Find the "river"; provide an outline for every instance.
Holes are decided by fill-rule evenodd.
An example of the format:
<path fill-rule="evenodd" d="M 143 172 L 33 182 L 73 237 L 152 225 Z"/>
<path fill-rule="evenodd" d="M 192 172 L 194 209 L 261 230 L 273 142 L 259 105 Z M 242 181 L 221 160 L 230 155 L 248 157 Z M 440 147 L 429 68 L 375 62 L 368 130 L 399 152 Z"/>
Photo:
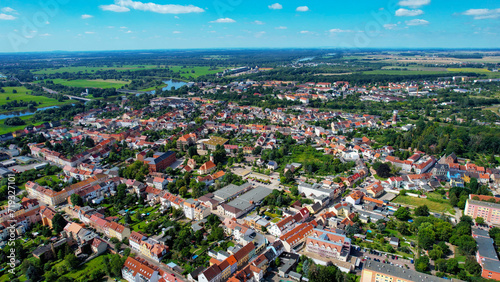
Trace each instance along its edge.
<path fill-rule="evenodd" d="M 32 115 L 37 111 L 41 111 L 54 108 L 59 108 L 59 106 L 51 106 L 49 107 L 45 107 L 36 109 L 36 111 L 31 111 L 27 110 L 23 111 L 17 111 L 11 112 L 4 114 L 0 114 L 0 120 L 1 120 L 14 117 L 20 117 Z"/>

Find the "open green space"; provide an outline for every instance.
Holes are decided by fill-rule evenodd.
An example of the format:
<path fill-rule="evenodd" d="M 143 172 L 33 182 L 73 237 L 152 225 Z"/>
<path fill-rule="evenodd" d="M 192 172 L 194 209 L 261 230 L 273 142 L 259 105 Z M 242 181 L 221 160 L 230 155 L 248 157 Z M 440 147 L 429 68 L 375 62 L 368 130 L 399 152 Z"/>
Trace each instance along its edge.
<path fill-rule="evenodd" d="M 168 68 L 174 72 L 178 73 L 180 72 L 184 72 L 180 74 L 180 75 L 185 78 L 192 77 L 197 78 L 197 77 L 209 74 L 214 74 L 222 71 L 226 69 L 227 68 L 221 68 L 211 69 L 211 67 L 203 66 L 184 67 L 182 66 L 169 66 Z"/>
<path fill-rule="evenodd" d="M 415 197 L 399 195 L 391 201 L 394 203 L 401 204 L 416 207 L 424 205 L 427 205 L 430 210 L 437 213 L 448 212 L 451 214 L 455 214 L 455 210 L 453 208 L 446 199 L 442 199 L 442 195 L 435 193 L 430 193 L 427 198 L 417 198 Z"/>
<path fill-rule="evenodd" d="M 40 70 L 33 72 L 35 74 L 47 74 L 45 75 L 60 73 L 76 73 L 80 72 L 87 73 L 92 73 L 98 71 L 116 70 L 117 71 L 126 71 L 130 70 L 131 71 L 147 69 L 153 69 L 159 67 L 156 65 L 125 65 L 123 66 L 112 66 L 90 67 L 86 66 L 70 67 L 52 68 L 48 68 Z"/>
<path fill-rule="evenodd" d="M 53 83 L 71 87 L 76 87 L 103 88 L 121 88 L 121 87 L 126 85 L 127 84 L 131 81 L 127 81 L 111 79 L 103 80 L 104 79 L 88 80 L 82 79 L 76 80 L 56 79 L 52 79 Z"/>
<path fill-rule="evenodd" d="M 43 96 L 39 96 L 29 95 L 32 91 L 27 89 L 24 87 L 3 87 L 5 92 L 0 94 L 0 105 L 4 105 L 9 102 L 12 102 L 13 100 L 29 102 L 32 101 L 42 104 L 36 107 L 47 107 L 60 105 L 64 104 L 71 103 L 71 101 L 66 101 L 60 102 L 55 99 Z M 21 108 L 13 108 L 12 111 L 17 111 L 26 110 L 26 108 L 19 107 Z M 15 89 L 18 93 L 13 93 Z"/>
<path fill-rule="evenodd" d="M 37 126 L 42 124 L 44 122 L 37 122 L 33 121 L 32 116 L 22 116 L 24 117 L 19 117 L 26 122 L 26 125 L 13 126 L 9 126 L 4 124 L 4 120 L 0 120 L 0 135 L 3 134 L 20 130 L 22 130 L 27 126 L 31 125 L 32 126 Z"/>

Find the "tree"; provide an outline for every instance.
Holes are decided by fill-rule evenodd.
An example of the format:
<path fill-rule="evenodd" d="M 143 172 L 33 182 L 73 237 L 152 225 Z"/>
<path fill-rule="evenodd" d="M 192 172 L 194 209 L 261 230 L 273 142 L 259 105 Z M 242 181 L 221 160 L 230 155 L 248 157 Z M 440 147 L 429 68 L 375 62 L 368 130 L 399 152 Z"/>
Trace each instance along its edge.
<path fill-rule="evenodd" d="M 437 259 L 435 262 L 435 266 L 436 270 L 443 272 L 446 272 L 447 264 L 446 265 L 446 260 L 444 259 Z"/>
<path fill-rule="evenodd" d="M 53 230 L 57 233 L 59 233 L 63 230 L 67 223 L 65 219 L 58 213 L 56 213 L 53 218 L 52 220 L 52 224 Z"/>
<path fill-rule="evenodd" d="M 4 124 L 10 126 L 15 126 L 24 125 L 26 124 L 24 120 L 23 120 L 18 117 L 11 117 L 13 118 L 9 118 L 5 119 Z"/>
<path fill-rule="evenodd" d="M 446 265 L 446 272 L 453 274 L 457 274 L 457 273 L 459 270 L 459 266 L 458 259 L 454 258 L 450 258 L 452 259 L 447 260 Z"/>
<path fill-rule="evenodd" d="M 70 200 L 73 206 L 83 206 L 83 200 L 81 196 L 75 193 L 70 196 Z"/>
<path fill-rule="evenodd" d="M 388 164 L 383 163 L 381 164 L 376 169 L 376 171 L 377 175 L 383 178 L 388 178 L 390 176 L 391 170 Z"/>
<path fill-rule="evenodd" d="M 414 214 L 417 216 L 429 216 L 430 212 L 429 214 L 429 208 L 425 205 L 417 207 L 414 211 Z"/>
<path fill-rule="evenodd" d="M 410 211 L 407 207 L 399 207 L 397 211 L 394 214 L 395 217 L 400 220 L 404 221 L 410 219 L 411 216 Z"/>
<path fill-rule="evenodd" d="M 429 257 L 421 255 L 418 259 L 415 260 L 415 270 L 421 272 L 427 272 L 429 269 L 429 265 L 430 265 L 429 261 Z"/>
<path fill-rule="evenodd" d="M 281 261 L 279 257 L 278 256 L 275 260 L 275 264 L 278 268 L 281 264 Z"/>
<path fill-rule="evenodd" d="M 33 281 L 38 281 L 40 278 L 40 269 L 35 266 L 31 264 L 30 264 L 25 273 L 26 277 L 27 278 Z"/>
<path fill-rule="evenodd" d="M 126 213 L 124 217 L 125 224 L 126 223 L 128 224 L 132 223 L 132 220 L 129 214 L 130 213 Z"/>
<path fill-rule="evenodd" d="M 479 276 L 481 272 L 482 268 L 480 264 L 474 259 L 470 258 L 468 258 L 465 263 L 465 269 L 471 274 L 475 276 Z"/>
<path fill-rule="evenodd" d="M 424 223 L 419 227 L 418 234 L 418 242 L 421 247 L 427 250 L 429 250 L 432 246 L 435 241 L 435 232 L 434 232 L 432 224 L 428 223 Z"/>
<path fill-rule="evenodd" d="M 70 267 L 74 269 L 74 268 L 78 267 L 79 263 L 80 263 L 77 257 L 72 253 L 66 255 L 64 259 L 69 265 Z"/>
<path fill-rule="evenodd" d="M 477 217 L 475 220 L 477 224 L 482 225 L 486 222 L 485 221 L 482 217 Z"/>

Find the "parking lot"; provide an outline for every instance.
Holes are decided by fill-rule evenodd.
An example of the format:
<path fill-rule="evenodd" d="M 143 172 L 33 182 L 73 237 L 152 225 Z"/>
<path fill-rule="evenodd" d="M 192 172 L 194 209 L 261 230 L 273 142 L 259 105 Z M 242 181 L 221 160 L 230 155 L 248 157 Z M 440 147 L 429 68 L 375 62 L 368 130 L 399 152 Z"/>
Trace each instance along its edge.
<path fill-rule="evenodd" d="M 361 248 L 361 250 L 354 249 L 351 253 L 352 255 L 360 258 L 363 262 L 367 260 L 373 260 L 389 264 L 400 267 L 404 269 L 408 269 L 415 270 L 414 265 L 410 260 L 404 259 L 400 257 L 402 256 L 397 255 L 389 254 L 381 252 L 375 250 L 365 249 Z"/>

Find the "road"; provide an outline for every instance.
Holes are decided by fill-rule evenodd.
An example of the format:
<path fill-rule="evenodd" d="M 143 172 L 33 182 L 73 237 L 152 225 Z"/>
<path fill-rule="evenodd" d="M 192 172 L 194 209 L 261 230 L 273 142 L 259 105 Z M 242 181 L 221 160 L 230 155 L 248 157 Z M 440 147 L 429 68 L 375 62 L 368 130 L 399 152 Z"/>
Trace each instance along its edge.
<path fill-rule="evenodd" d="M 63 95 L 73 100 L 92 101 L 90 99 L 76 96 L 68 95 Z M 58 94 L 58 92 L 48 88 L 44 87 L 41 88 L 46 92 L 50 93 L 51 94 Z"/>

